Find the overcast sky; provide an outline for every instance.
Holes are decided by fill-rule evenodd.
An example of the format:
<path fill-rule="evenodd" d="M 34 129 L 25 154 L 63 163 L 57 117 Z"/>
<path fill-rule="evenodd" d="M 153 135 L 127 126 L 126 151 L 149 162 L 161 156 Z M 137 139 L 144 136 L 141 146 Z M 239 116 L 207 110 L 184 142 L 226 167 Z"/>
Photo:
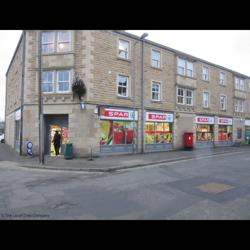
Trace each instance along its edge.
<path fill-rule="evenodd" d="M 157 30 L 127 30 L 131 33 L 140 36 L 146 31 L 149 35 L 146 39 L 156 42 L 192 55 L 211 62 L 228 68 L 250 76 L 250 31 L 225 31 L 221 30 L 213 31 L 205 30 L 207 31 L 198 30 L 200 31 L 182 30 L 175 31 L 173 30 L 169 31 Z M 0 31 L 0 120 L 4 119 L 5 95 L 5 74 L 21 34 L 21 31 L 13 31 Z"/>

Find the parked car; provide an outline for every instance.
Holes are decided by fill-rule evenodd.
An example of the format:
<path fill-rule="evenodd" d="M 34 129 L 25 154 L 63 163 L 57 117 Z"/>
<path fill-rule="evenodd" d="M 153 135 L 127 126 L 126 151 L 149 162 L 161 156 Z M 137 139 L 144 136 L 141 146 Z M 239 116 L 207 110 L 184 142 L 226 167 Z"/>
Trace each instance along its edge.
<path fill-rule="evenodd" d="M 3 133 L 1 136 L 0 134 L 0 143 L 4 143 L 5 142 L 4 135 Z"/>

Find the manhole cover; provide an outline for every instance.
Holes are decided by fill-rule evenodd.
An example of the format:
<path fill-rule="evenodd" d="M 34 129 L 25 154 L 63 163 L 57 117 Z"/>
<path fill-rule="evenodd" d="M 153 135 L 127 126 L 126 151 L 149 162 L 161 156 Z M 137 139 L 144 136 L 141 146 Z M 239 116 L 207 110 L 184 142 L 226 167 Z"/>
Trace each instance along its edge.
<path fill-rule="evenodd" d="M 204 192 L 209 193 L 216 194 L 224 192 L 234 188 L 235 187 L 226 184 L 220 183 L 211 182 L 203 185 L 197 186 L 196 187 L 196 188 Z"/>

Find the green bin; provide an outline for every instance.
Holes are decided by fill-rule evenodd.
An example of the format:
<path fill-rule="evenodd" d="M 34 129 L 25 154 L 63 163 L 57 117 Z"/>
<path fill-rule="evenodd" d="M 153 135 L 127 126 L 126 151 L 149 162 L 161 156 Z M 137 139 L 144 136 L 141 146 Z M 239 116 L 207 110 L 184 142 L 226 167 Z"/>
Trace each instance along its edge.
<path fill-rule="evenodd" d="M 64 159 L 72 159 L 73 157 L 73 147 L 72 143 L 67 143 L 65 146 L 64 155 Z"/>

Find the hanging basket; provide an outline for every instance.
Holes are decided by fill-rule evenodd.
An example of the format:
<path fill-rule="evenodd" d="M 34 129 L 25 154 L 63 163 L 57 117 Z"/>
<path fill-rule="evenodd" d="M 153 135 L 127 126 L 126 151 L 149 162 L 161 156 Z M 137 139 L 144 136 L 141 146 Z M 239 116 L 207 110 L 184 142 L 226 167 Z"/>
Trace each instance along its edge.
<path fill-rule="evenodd" d="M 76 77 L 72 85 L 73 98 L 75 98 L 75 96 L 79 96 L 78 97 L 80 101 L 86 94 L 86 87 L 84 81 L 78 77 Z"/>

